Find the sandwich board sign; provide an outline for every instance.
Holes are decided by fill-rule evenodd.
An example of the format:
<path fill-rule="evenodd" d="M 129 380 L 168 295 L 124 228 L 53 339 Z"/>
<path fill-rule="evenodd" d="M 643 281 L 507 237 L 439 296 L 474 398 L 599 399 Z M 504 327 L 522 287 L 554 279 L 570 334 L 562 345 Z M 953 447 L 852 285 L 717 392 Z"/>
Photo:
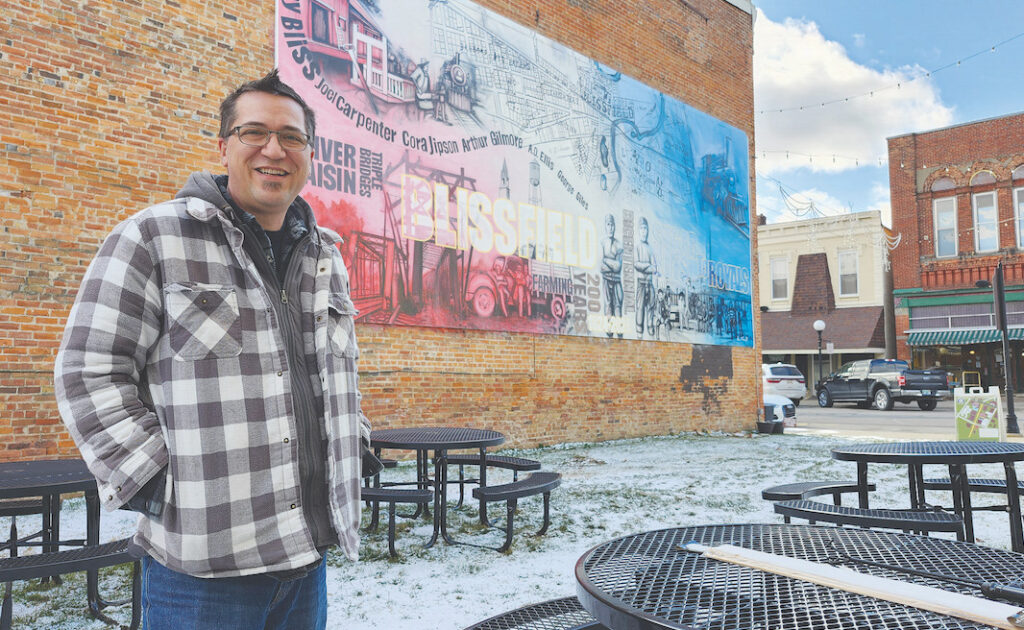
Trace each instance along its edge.
<path fill-rule="evenodd" d="M 956 433 L 956 439 L 963 441 L 1006 441 L 1006 429 L 1003 416 L 1000 391 L 998 387 L 992 386 L 986 391 L 979 387 L 959 388 L 954 389 L 954 406 Z"/>

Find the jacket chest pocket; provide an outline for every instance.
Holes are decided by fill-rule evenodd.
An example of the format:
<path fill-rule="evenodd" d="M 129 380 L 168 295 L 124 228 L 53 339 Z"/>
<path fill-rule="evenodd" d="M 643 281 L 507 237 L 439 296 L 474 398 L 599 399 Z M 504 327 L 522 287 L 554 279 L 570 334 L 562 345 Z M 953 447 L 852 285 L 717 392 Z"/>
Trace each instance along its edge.
<path fill-rule="evenodd" d="M 194 284 L 172 284 L 164 287 L 169 342 L 176 359 L 184 361 L 234 357 L 241 353 L 242 333 L 237 295 L 234 287 Z"/>
<path fill-rule="evenodd" d="M 357 312 L 350 298 L 344 294 L 330 294 L 328 302 L 328 314 L 327 331 L 330 347 L 333 354 L 340 357 L 358 358 L 358 351 L 355 337 L 354 318 Z"/>

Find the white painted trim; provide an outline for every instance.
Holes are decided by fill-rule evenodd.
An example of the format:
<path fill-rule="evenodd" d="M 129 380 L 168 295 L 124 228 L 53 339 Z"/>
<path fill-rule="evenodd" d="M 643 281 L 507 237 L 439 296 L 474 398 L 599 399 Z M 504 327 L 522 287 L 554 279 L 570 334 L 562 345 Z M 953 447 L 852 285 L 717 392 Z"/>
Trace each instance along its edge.
<path fill-rule="evenodd" d="M 724 0 L 751 15 L 753 14 L 753 2 L 750 0 Z"/>

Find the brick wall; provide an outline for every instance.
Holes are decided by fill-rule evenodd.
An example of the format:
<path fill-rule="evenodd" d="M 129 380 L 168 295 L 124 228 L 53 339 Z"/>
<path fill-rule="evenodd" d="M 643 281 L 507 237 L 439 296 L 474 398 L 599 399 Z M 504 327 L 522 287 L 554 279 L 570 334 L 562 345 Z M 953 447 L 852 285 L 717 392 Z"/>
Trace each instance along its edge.
<path fill-rule="evenodd" d="M 240 83 L 266 72 L 273 64 L 273 1 L 52 2 L 2 0 L 0 51 L 0 157 L 0 460 L 74 455 L 77 451 L 61 425 L 53 398 L 52 363 L 66 316 L 85 268 L 103 237 L 118 221 L 141 208 L 172 196 L 193 169 L 221 171 L 216 152 L 217 107 L 225 94 Z M 757 412 L 756 383 L 757 348 L 696 348 L 678 344 L 360 325 L 364 406 L 377 426 L 453 423 L 490 427 L 506 432 L 514 445 L 609 439 L 701 428 L 732 429 L 752 426 Z M 610 0 L 487 0 L 480 3 L 745 131 L 753 144 L 752 16 L 723 0 L 614 2 Z"/>
<path fill-rule="evenodd" d="M 1024 283 L 1024 253 L 1016 245 L 1012 188 L 1024 186 L 1024 179 L 1012 180 L 1012 171 L 1024 163 L 1024 112 L 1012 115 L 926 132 L 890 138 L 888 143 L 893 230 L 901 235 L 900 245 L 891 253 L 894 289 L 919 289 L 938 291 L 975 288 L 975 281 L 990 279 L 994 267 L 1000 260 L 1004 262 L 1007 287 Z M 996 191 L 999 225 L 998 252 L 975 253 L 972 202 L 973 193 Z M 957 256 L 939 259 L 935 257 L 933 199 L 952 196 L 957 200 Z M 898 356 L 905 359 L 911 357 L 904 332 L 909 328 L 909 311 L 897 304 L 896 321 Z M 990 171 L 996 178 L 995 184 L 971 185 L 972 177 L 980 171 Z M 941 178 L 950 178 L 954 184 L 953 190 L 931 193 L 932 185 Z"/>

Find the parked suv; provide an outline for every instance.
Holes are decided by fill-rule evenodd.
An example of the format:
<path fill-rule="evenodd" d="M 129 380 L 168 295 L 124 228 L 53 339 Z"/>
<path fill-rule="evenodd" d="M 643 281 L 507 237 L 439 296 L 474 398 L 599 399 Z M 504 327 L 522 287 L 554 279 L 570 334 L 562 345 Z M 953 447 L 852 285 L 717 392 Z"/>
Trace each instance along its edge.
<path fill-rule="evenodd" d="M 817 387 L 817 399 L 820 407 L 830 407 L 835 402 L 843 401 L 856 402 L 860 408 L 867 408 L 873 405 L 880 410 L 892 410 L 894 401 L 904 403 L 916 402 L 920 410 L 929 411 L 934 409 L 938 401 L 948 396 L 947 372 L 941 369 L 911 370 L 906 361 L 889 359 L 871 359 L 851 362 L 844 365 L 840 369 L 823 380 Z"/>
<path fill-rule="evenodd" d="M 774 364 L 762 364 L 762 382 L 765 395 L 776 395 L 783 396 L 792 400 L 794 405 L 798 406 L 801 400 L 806 394 L 806 384 L 804 376 L 796 366 L 790 364 L 776 363 Z"/>

